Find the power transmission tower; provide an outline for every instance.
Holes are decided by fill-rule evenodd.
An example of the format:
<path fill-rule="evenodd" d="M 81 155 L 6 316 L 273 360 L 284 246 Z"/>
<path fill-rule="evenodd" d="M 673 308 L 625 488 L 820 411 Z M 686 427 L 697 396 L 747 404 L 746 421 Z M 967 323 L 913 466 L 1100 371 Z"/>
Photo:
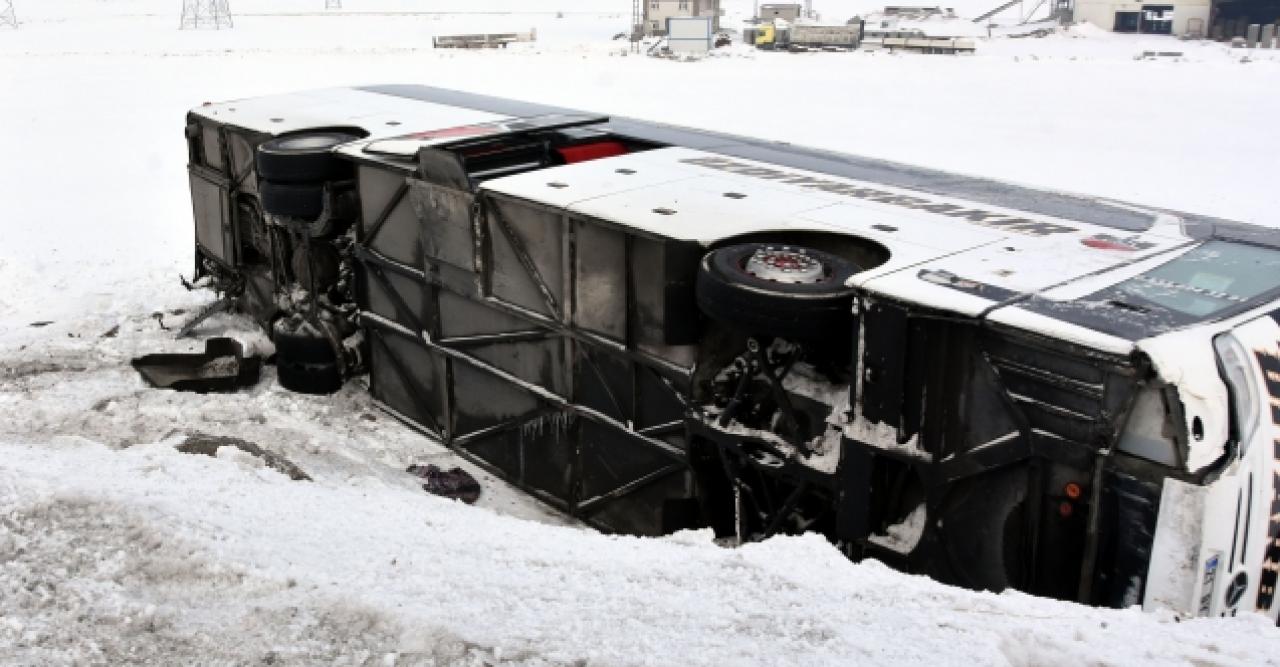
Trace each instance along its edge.
<path fill-rule="evenodd" d="M 18 23 L 13 5 L 13 0 L 0 0 L 0 27 L 7 26 L 17 29 Z"/>
<path fill-rule="evenodd" d="M 647 26 L 644 15 L 642 2 L 644 0 L 633 0 L 633 7 L 631 25 L 630 44 L 632 53 L 639 53 L 640 49 L 640 42 L 646 31 Z"/>
<path fill-rule="evenodd" d="M 232 28 L 233 23 L 228 0 L 183 0 L 183 10 L 180 22 L 180 29 L 192 29 L 211 28 L 215 29 Z"/>
<path fill-rule="evenodd" d="M 325 9 L 342 9 L 342 4 L 341 0 L 325 0 Z"/>

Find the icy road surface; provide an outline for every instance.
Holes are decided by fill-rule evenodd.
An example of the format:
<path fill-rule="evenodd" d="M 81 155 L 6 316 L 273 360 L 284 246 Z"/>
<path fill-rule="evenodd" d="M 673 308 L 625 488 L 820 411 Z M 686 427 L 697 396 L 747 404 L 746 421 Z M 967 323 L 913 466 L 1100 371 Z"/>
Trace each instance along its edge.
<path fill-rule="evenodd" d="M 731 550 L 714 546 L 705 532 L 657 540 L 606 537 L 581 528 L 486 475 L 477 508 L 430 497 L 402 470 L 412 463 L 461 464 L 457 458 L 376 410 L 357 384 L 327 399 L 284 393 L 268 367 L 259 386 L 240 394 L 205 397 L 146 389 L 127 364 L 133 355 L 200 348 L 170 333 L 211 297 L 182 290 L 176 276 L 190 272 L 192 237 L 182 132 L 184 112 L 202 102 L 331 85 L 422 83 L 716 129 L 1267 224 L 1277 224 L 1276 146 L 1280 146 L 1280 53 L 1108 34 L 1086 27 L 1044 39 L 982 41 L 974 58 L 872 54 L 764 54 L 738 48 L 696 64 L 623 56 L 611 35 L 624 30 L 630 5 L 592 0 L 480 0 L 431 3 L 432 14 L 411 0 L 345 0 L 342 12 L 323 12 L 319 0 L 232 0 L 234 31 L 180 33 L 177 0 L 16 0 L 21 29 L 0 34 L 0 664 L 591 664 L 1247 665 L 1280 663 L 1280 632 L 1258 617 L 1178 622 L 1167 614 L 1098 610 L 1019 595 L 976 594 L 844 559 L 819 538 L 787 538 Z M 230 447 L 213 459 L 174 451 L 183 433 L 241 437 L 294 461 L 315 480 L 295 483 Z M 539 43 L 486 53 L 432 52 L 431 34 L 535 28 Z M 199 336 L 231 335 L 264 352 L 269 343 L 239 317 L 211 319 Z M 873 5 L 863 0 L 817 0 L 815 7 L 837 21 Z M 1182 58 L 1134 60 L 1143 50 L 1181 50 Z M 729 28 L 751 4 L 733 0 Z M 962 13 L 997 4 L 966 0 Z"/>

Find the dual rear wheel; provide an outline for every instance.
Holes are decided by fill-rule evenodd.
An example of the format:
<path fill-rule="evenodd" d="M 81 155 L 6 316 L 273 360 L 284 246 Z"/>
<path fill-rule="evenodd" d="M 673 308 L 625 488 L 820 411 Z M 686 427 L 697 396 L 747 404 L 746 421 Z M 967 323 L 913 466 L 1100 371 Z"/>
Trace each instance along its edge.
<path fill-rule="evenodd" d="M 333 184 L 349 181 L 354 177 L 354 165 L 332 154 L 335 147 L 359 139 L 356 135 L 338 131 L 310 131 L 274 138 L 262 143 L 255 154 L 261 208 L 269 215 L 305 224 L 289 226 L 303 229 L 322 218 L 331 207 Z M 300 313 L 276 322 L 272 328 L 272 339 L 276 347 L 276 366 L 280 385 L 290 391 L 312 394 L 330 394 L 340 389 L 344 381 L 340 345 L 322 322 L 309 320 Z M 317 289 L 317 275 L 337 274 L 332 247 L 319 239 L 303 238 L 293 262 L 296 279 L 305 282 L 310 291 Z M 313 236 L 308 230 L 302 236 Z"/>
<path fill-rule="evenodd" d="M 350 162 L 340 159 L 331 152 L 334 147 L 360 139 L 356 135 L 335 131 L 317 131 L 282 136 L 263 142 L 257 150 L 256 161 L 262 207 L 269 214 L 313 221 L 320 217 L 324 209 L 326 193 L 325 187 L 328 183 L 350 180 L 354 175 L 353 166 Z"/>

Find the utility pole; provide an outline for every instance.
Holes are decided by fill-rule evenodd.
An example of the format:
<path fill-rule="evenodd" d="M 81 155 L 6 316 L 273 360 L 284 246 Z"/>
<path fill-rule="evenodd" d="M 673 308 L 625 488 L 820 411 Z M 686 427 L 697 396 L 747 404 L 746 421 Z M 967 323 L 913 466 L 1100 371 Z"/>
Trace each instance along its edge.
<path fill-rule="evenodd" d="M 13 5 L 13 0 L 0 0 L 0 27 L 8 26 L 17 29 L 18 23 Z"/>
<path fill-rule="evenodd" d="M 228 0 L 183 0 L 183 8 L 180 23 L 180 29 L 198 29 L 207 28 L 218 29 L 234 27 Z"/>

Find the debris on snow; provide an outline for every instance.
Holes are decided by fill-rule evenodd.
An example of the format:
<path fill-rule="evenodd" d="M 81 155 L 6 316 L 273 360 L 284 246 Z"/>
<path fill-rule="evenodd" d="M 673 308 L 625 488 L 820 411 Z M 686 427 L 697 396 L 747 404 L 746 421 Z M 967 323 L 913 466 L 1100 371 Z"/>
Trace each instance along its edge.
<path fill-rule="evenodd" d="M 421 487 L 426 491 L 435 495 L 461 501 L 467 504 L 474 504 L 479 498 L 481 491 L 480 483 L 471 475 L 457 466 L 447 471 L 433 464 L 428 464 L 424 466 L 415 464 L 408 467 L 407 472 L 414 475 L 424 478 L 427 482 Z"/>
<path fill-rule="evenodd" d="M 295 481 L 313 481 L 304 471 L 286 458 L 245 440 L 228 436 L 218 436 L 197 432 L 186 436 L 182 442 L 176 446 L 177 450 L 184 453 L 203 455 L 218 458 L 223 457 L 222 448 L 233 448 L 258 459 L 267 467 L 277 471 Z"/>
<path fill-rule="evenodd" d="M 204 353 L 184 354 L 153 354 L 133 359 L 131 364 L 149 385 L 156 388 L 202 393 L 209 392 L 229 392 L 256 384 L 259 380 L 261 360 L 255 356 L 246 356 L 242 345 L 236 339 L 221 337 L 207 340 Z"/>

